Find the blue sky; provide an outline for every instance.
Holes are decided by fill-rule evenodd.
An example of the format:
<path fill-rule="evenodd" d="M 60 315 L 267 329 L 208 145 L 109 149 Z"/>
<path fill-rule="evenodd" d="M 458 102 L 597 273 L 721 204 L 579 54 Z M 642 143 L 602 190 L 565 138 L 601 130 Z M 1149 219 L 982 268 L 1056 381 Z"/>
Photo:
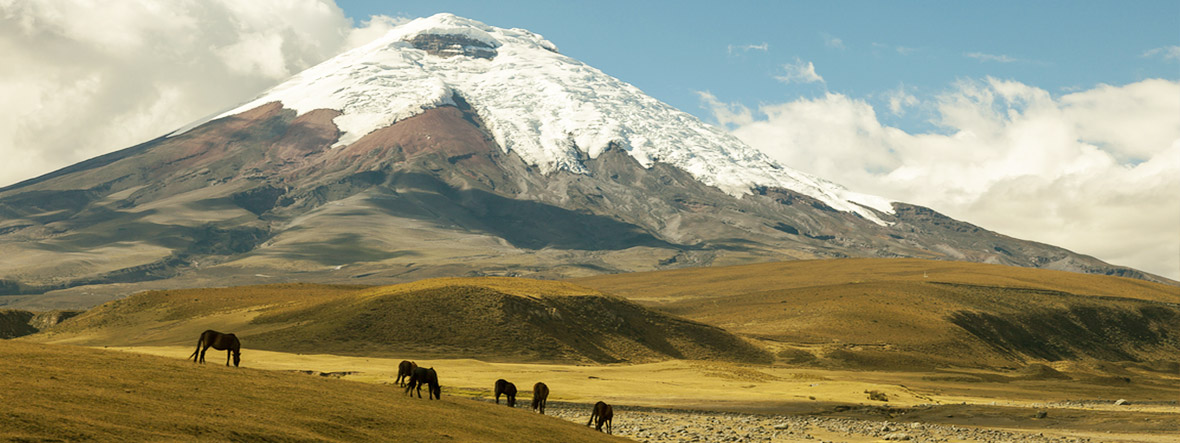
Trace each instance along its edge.
<path fill-rule="evenodd" d="M 525 1 L 500 2 L 472 1 L 395 2 L 374 0 L 341 0 L 336 3 L 357 22 L 378 14 L 411 18 L 449 12 L 501 27 L 521 27 L 541 34 L 558 45 L 562 52 L 623 80 L 676 107 L 715 122 L 695 92 L 708 91 L 724 102 L 737 102 L 750 106 L 836 92 L 884 106 L 888 92 L 902 88 L 917 96 L 940 94 L 959 80 L 992 77 L 1015 80 L 1058 94 L 1091 88 L 1098 84 L 1125 84 L 1149 78 L 1180 79 L 1179 60 L 1143 55 L 1148 51 L 1180 44 L 1180 1 L 1095 2 L 1091 1 L 990 2 L 703 2 L 609 1 L 581 2 Z M 811 62 L 824 83 L 783 83 L 784 65 Z M 884 114 L 881 120 L 907 130 L 938 130 L 927 122 L 929 115 L 920 110 L 899 116 Z"/>

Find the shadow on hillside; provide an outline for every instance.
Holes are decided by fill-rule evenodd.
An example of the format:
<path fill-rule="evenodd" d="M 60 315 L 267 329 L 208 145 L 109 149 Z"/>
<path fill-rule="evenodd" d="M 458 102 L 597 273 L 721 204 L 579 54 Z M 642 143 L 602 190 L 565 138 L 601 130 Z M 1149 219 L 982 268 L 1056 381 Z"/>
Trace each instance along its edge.
<path fill-rule="evenodd" d="M 420 173 L 399 173 L 391 176 L 387 183 L 399 190 L 388 194 L 389 198 L 374 200 L 389 215 L 434 222 L 444 226 L 450 225 L 465 230 L 487 233 L 504 239 L 515 247 L 534 250 L 548 248 L 583 250 L 620 250 L 638 246 L 687 250 L 688 246 L 674 244 L 658 239 L 638 226 L 595 214 L 573 211 L 534 201 L 513 199 L 476 189 L 455 189 L 436 177 Z"/>
<path fill-rule="evenodd" d="M 1177 348 L 1174 335 L 1180 315 L 1176 310 L 1161 306 L 1143 306 L 1136 309 L 1124 309 L 1101 307 L 1075 306 L 1067 309 L 1044 309 L 1024 314 L 1001 316 L 988 313 L 961 311 L 950 316 L 949 320 L 996 349 L 1011 356 L 1023 356 L 1052 361 L 1075 359 L 1083 356 L 1109 361 L 1141 361 L 1140 351 L 1162 347 Z"/>

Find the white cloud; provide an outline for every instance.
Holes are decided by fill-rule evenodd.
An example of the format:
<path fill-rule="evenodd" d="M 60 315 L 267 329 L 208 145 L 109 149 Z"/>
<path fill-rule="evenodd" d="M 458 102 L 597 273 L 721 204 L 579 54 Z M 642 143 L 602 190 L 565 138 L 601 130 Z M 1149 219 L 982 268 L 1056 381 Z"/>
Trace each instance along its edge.
<path fill-rule="evenodd" d="M 700 98 L 703 103 L 703 107 L 709 110 L 721 125 L 731 129 L 754 123 L 754 118 L 752 112 L 744 106 L 727 104 L 719 101 L 713 94 L 707 91 L 697 91 L 696 93 Z"/>
<path fill-rule="evenodd" d="M 935 123 L 944 129 L 944 134 L 910 133 L 881 124 L 874 108 L 864 101 L 829 92 L 825 97 L 761 106 L 755 112 L 740 105 L 726 105 L 709 96 L 705 104 L 726 120 L 735 135 L 787 165 L 842 183 L 852 189 L 926 206 L 1008 235 L 1057 245 L 1114 262 L 1180 280 L 1180 118 L 1180 81 L 1148 80 L 1122 86 L 1102 86 L 1058 97 L 1023 83 L 988 78 L 982 81 L 963 81 L 945 94 L 918 101 L 936 111 Z"/>
<path fill-rule="evenodd" d="M 754 50 L 763 52 L 767 52 L 769 48 L 768 43 L 764 42 L 760 44 L 734 45 L 727 45 L 727 52 L 731 55 L 735 53 L 735 51 L 748 52 Z"/>
<path fill-rule="evenodd" d="M 885 95 L 890 111 L 895 115 L 901 116 L 905 114 L 906 109 L 918 105 L 919 103 L 918 99 L 908 91 L 904 84 L 893 90 L 886 91 Z"/>
<path fill-rule="evenodd" d="M 131 2 L 0 0 L 0 53 L 4 54 L 4 63 L 0 63 L 0 94 L 6 106 L 0 107 L 0 150 L 8 160 L 0 165 L 0 187 L 101 154 L 148 140 L 249 98 L 289 76 L 338 53 L 378 37 L 402 19 L 378 16 L 356 27 L 331 0 L 180 0 L 169 2 Z"/>
<path fill-rule="evenodd" d="M 975 52 L 965 53 L 964 56 L 984 62 L 1013 63 L 1020 60 L 1006 55 L 998 55 Z"/>
<path fill-rule="evenodd" d="M 1180 46 L 1166 46 L 1145 51 L 1142 55 L 1144 57 L 1151 58 L 1158 57 L 1165 60 L 1176 60 L 1180 61 Z"/>
<path fill-rule="evenodd" d="M 779 76 L 775 76 L 776 79 L 784 83 L 824 83 L 824 79 L 818 75 L 812 62 L 804 62 L 797 57 L 794 63 L 783 65 L 784 74 Z"/>

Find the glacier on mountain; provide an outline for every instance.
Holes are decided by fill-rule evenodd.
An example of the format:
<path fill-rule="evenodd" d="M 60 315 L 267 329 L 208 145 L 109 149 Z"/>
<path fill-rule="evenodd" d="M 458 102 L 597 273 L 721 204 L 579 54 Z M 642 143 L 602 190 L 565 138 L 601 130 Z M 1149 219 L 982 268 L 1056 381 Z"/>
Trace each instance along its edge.
<path fill-rule="evenodd" d="M 333 121 L 343 134 L 335 146 L 348 145 L 373 131 L 436 107 L 454 104 L 453 97 L 462 97 L 483 122 L 499 145 L 547 173 L 562 169 L 586 174 L 581 152 L 594 159 L 614 142 L 647 168 L 660 161 L 679 167 L 701 181 L 736 196 L 750 193 L 754 186 L 782 187 L 813 197 L 838 210 L 854 212 L 874 222 L 885 224 L 871 209 L 892 214 L 892 202 L 884 198 L 853 192 L 833 183 L 783 166 L 722 130 L 644 94 L 639 89 L 572 58 L 560 54 L 556 46 L 539 35 L 522 29 L 504 29 L 448 14 L 439 14 L 400 25 L 381 38 L 307 69 L 251 101 L 216 117 L 230 116 L 275 100 L 300 114 L 320 108 L 342 111 Z M 463 38 L 494 49 L 494 57 L 440 56 L 415 47 L 410 41 L 422 35 Z"/>

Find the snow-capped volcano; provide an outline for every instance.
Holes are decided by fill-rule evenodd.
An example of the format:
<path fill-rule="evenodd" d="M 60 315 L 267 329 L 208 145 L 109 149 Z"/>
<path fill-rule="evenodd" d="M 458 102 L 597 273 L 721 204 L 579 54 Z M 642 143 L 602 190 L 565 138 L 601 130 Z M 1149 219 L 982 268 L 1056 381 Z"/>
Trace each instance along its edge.
<path fill-rule="evenodd" d="M 874 211 L 893 213 L 890 200 L 849 191 L 839 185 L 781 165 L 727 133 L 647 95 L 635 87 L 558 52 L 557 47 L 539 35 L 522 29 L 503 29 L 449 14 L 439 14 L 398 26 L 379 39 L 310 68 L 251 101 L 218 117 L 231 116 L 273 101 L 302 114 L 319 108 L 341 111 L 333 121 L 343 134 L 332 147 L 346 146 L 377 130 L 442 105 L 454 105 L 454 97 L 461 97 L 481 119 L 499 146 L 547 173 L 557 170 L 586 173 L 582 158 L 596 158 L 612 143 L 622 148 L 646 168 L 660 161 L 682 169 L 700 181 L 736 196 L 749 193 L 754 186 L 780 187 L 808 195 L 835 209 L 852 212 L 878 223 L 885 223 Z"/>
<path fill-rule="evenodd" d="M 634 87 L 557 52 L 557 46 L 526 30 L 497 28 L 445 14 L 409 22 L 377 40 L 311 68 L 244 105 L 180 131 L 0 189 L 0 296 L 21 297 L 20 305 L 39 309 L 87 306 L 141 289 L 238 285 L 285 281 L 385 284 L 437 276 L 514 275 L 547 278 L 797 259 L 847 257 L 910 257 L 995 263 L 1164 280 L 1048 245 L 1011 238 L 944 216 L 930 209 L 851 192 L 833 183 L 781 166 L 726 133 L 646 95 Z"/>

